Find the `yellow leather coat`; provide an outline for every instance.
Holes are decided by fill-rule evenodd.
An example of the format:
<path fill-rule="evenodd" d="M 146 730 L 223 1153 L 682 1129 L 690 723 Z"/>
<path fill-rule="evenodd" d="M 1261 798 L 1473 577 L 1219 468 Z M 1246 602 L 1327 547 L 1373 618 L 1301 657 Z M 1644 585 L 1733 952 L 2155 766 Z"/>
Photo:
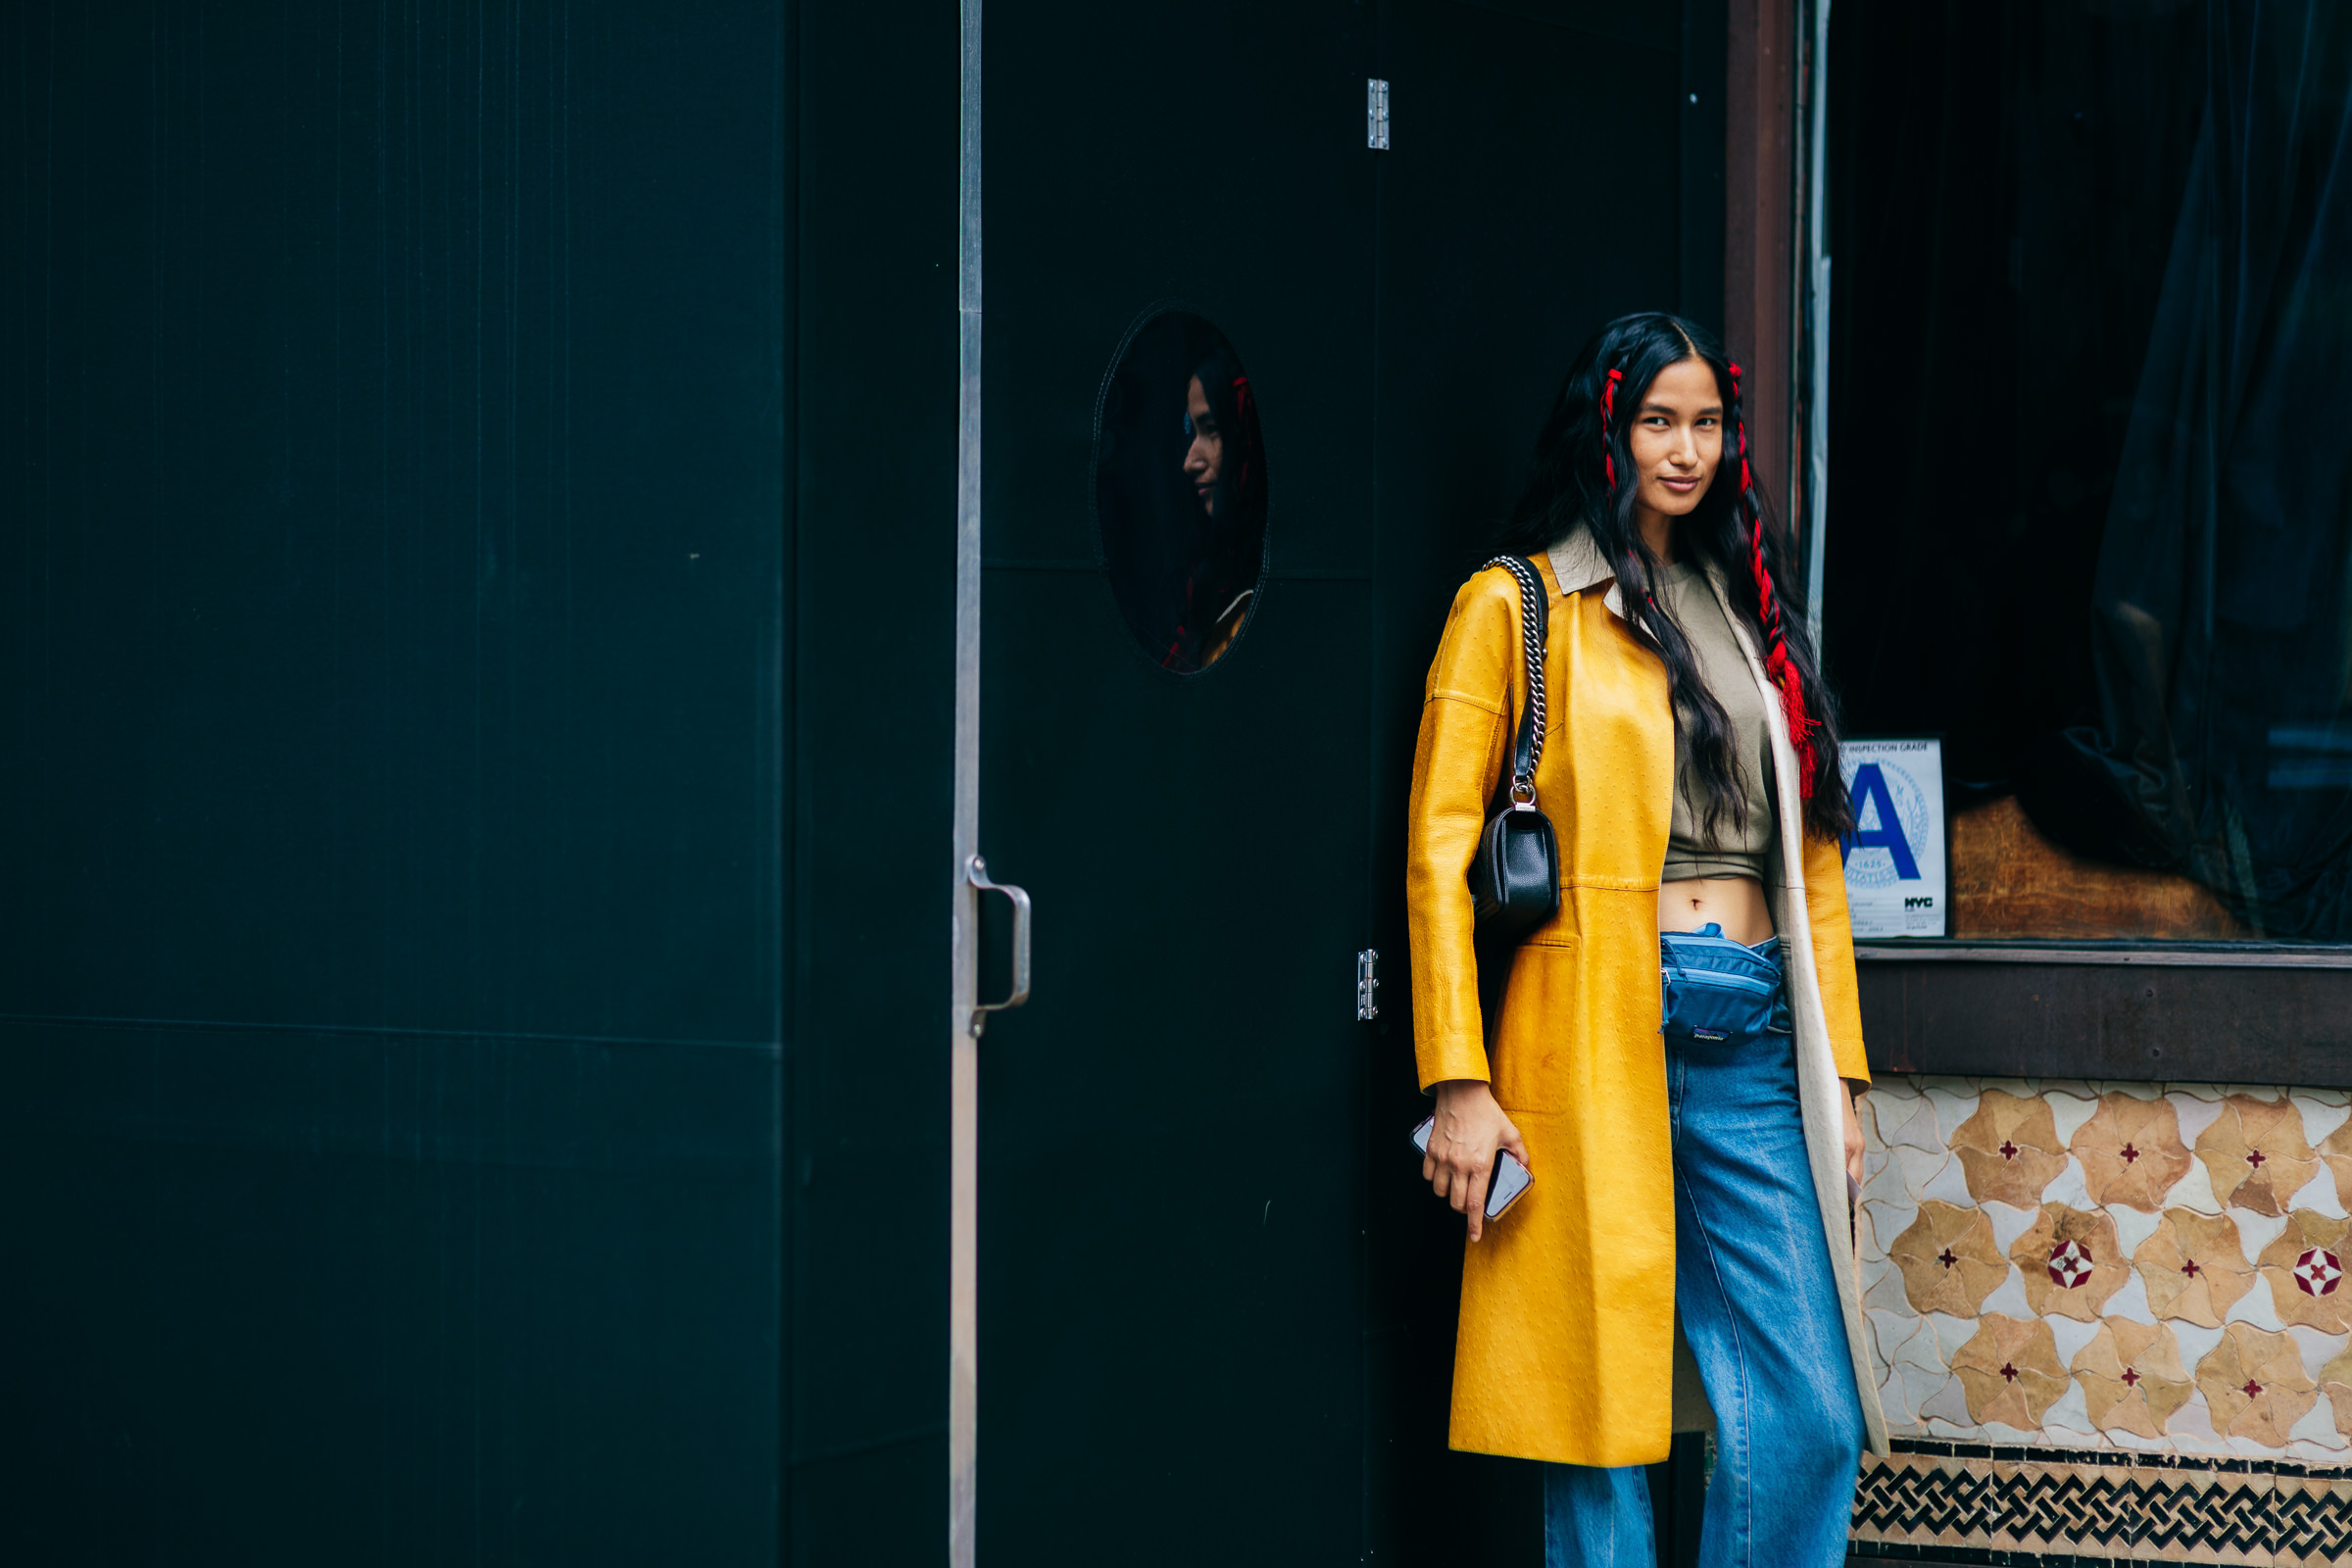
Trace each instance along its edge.
<path fill-rule="evenodd" d="M 1537 797 L 1559 837 L 1563 907 L 1514 954 L 1496 1018 L 1482 1018 L 1466 872 L 1503 769 L 1523 693 L 1518 585 L 1501 567 L 1479 572 L 1457 594 L 1425 692 L 1410 803 L 1408 885 L 1415 1043 L 1420 1083 L 1487 1079 L 1526 1141 L 1536 1179 L 1528 1194 L 1466 1253 L 1451 1411 L 1452 1447 L 1599 1467 L 1653 1462 L 1668 1456 L 1674 1404 L 1675 1208 L 1662 1046 L 1656 900 L 1670 830 L 1676 744 L 1664 665 L 1625 620 L 1610 566 L 1581 528 L 1537 562 L 1551 597 L 1544 662 L 1548 713 Z M 1871 1449 L 1886 1451 L 1856 1282 L 1843 1156 L 1841 1077 L 1867 1081 L 1839 848 L 1803 833 L 1794 753 L 1755 648 L 1726 604 L 1773 720 L 1781 844 L 1766 883 L 1777 928 L 1784 936 L 1809 1160 L 1840 1293 Z"/>

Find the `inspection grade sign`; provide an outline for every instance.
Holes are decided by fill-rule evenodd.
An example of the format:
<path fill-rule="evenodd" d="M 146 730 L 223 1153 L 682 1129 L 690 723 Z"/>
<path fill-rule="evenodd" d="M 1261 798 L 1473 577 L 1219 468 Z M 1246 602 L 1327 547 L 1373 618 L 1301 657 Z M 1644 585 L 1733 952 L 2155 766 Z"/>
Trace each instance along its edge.
<path fill-rule="evenodd" d="M 1939 738 L 1876 738 L 1847 740 L 1841 744 L 1841 768 L 1853 806 L 1856 828 L 1841 844 L 1853 937 L 1857 939 L 1947 936 L 1949 932 L 1947 836 Z"/>

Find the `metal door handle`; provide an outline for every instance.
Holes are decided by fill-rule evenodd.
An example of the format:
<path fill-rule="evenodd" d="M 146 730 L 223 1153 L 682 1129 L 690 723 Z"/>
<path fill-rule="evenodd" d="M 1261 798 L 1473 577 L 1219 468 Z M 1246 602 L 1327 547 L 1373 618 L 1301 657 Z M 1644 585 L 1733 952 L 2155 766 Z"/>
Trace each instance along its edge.
<path fill-rule="evenodd" d="M 1018 886 L 994 882 L 988 878 L 983 858 L 974 854 L 967 862 L 967 881 L 978 891 L 1004 894 L 1011 902 L 1013 912 L 1011 991 L 1004 1001 L 993 1004 L 974 1003 L 970 1032 L 980 1034 L 986 1013 L 1023 1005 L 1031 995 L 1031 951 L 1032 906 L 1029 894 Z"/>

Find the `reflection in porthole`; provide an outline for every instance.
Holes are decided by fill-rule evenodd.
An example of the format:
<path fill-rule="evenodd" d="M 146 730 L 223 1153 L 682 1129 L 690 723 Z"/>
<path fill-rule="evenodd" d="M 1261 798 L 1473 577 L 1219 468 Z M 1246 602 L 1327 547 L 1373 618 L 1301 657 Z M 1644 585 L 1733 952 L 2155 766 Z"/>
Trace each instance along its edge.
<path fill-rule="evenodd" d="M 1099 409 L 1095 455 L 1096 505 L 1110 586 L 1125 619 L 1151 656 L 1164 668 L 1185 674 L 1204 669 L 1230 651 L 1255 605 L 1265 557 L 1267 476 L 1255 395 L 1240 356 L 1213 324 L 1192 313 L 1170 310 L 1150 316 L 1130 332 L 1108 376 Z"/>

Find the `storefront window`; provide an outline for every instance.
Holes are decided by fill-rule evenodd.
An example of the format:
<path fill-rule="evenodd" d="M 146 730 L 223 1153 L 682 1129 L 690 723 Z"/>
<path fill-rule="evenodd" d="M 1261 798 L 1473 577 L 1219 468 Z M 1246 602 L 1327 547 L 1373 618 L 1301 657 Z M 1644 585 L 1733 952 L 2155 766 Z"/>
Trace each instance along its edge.
<path fill-rule="evenodd" d="M 1848 7 L 1833 14 L 1828 181 L 1834 271 L 1824 651 L 1856 731 L 1940 733 L 1952 807 L 1954 936 L 2352 942 L 2352 453 L 2340 431 L 2352 398 L 2352 13 L 2326 3 L 2010 2 L 1993 7 Z"/>

